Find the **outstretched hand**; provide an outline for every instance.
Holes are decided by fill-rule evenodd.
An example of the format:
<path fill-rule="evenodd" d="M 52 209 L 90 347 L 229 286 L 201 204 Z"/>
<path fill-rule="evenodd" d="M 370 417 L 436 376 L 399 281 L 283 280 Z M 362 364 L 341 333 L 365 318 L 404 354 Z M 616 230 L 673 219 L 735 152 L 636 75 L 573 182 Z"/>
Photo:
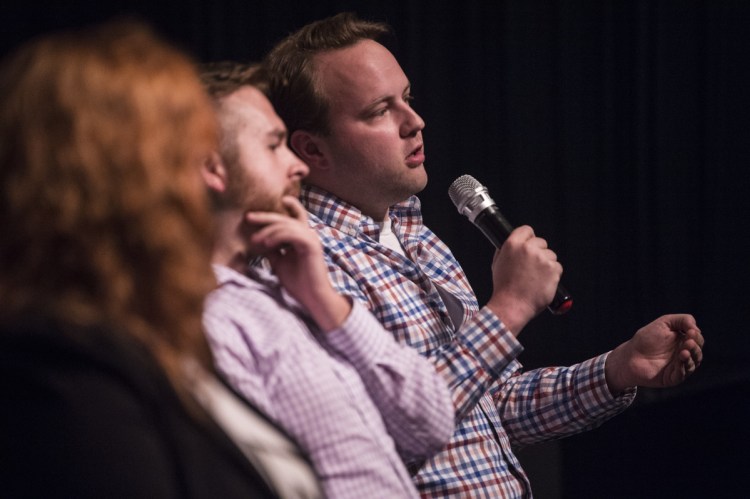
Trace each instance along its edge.
<path fill-rule="evenodd" d="M 704 339 L 693 316 L 688 314 L 675 314 L 663 316 L 648 324 L 637 331 L 633 338 L 619 346 L 609 354 L 605 369 L 607 382 L 611 392 L 616 394 L 628 387 L 637 386 L 660 388 L 675 386 L 682 382 L 700 366 L 703 356 Z"/>

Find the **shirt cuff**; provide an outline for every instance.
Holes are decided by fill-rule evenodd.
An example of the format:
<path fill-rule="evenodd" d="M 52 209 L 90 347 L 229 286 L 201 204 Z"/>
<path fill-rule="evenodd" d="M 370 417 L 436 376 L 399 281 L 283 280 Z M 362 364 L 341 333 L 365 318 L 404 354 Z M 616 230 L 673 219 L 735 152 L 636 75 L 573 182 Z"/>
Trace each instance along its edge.
<path fill-rule="evenodd" d="M 616 396 L 613 395 L 607 385 L 605 371 L 606 360 L 610 352 L 607 352 L 591 359 L 584 361 L 577 366 L 574 386 L 588 386 L 589 388 L 583 396 L 584 404 L 588 412 L 597 417 L 603 412 L 618 412 L 629 406 L 633 401 L 637 393 L 637 387 L 629 387 Z"/>

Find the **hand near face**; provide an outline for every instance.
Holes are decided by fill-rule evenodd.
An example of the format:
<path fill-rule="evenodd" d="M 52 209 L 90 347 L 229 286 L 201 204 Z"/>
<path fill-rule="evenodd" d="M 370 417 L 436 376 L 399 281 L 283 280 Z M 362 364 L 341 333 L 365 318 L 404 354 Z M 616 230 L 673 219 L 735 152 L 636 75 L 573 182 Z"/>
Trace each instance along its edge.
<path fill-rule="evenodd" d="M 618 393 L 628 387 L 637 386 L 661 388 L 674 386 L 684 381 L 702 363 L 704 339 L 693 317 L 688 314 L 664 315 L 638 330 L 632 338 L 615 349 L 609 355 L 605 369 L 608 384 L 612 393 Z"/>
<path fill-rule="evenodd" d="M 308 226 L 306 210 L 294 196 L 284 196 L 282 202 L 289 215 L 271 212 L 247 212 L 246 221 L 255 226 L 261 226 L 250 237 L 249 246 L 252 253 L 266 256 L 274 272 L 286 290 L 310 312 L 313 318 L 325 332 L 340 326 L 351 310 L 350 302 L 334 290 L 330 282 L 321 244 L 317 234 Z"/>

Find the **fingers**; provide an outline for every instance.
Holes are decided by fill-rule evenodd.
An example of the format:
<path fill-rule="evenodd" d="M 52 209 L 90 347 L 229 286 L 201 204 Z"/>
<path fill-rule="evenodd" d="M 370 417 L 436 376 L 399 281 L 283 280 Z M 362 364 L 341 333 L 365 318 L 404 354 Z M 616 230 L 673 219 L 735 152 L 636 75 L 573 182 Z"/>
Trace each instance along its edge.
<path fill-rule="evenodd" d="M 252 251 L 259 254 L 267 254 L 271 252 L 277 252 L 283 256 L 293 249 L 300 255 L 315 252 L 316 247 L 321 245 L 316 233 L 307 224 L 306 212 L 300 203 L 294 198 L 289 196 L 285 203 L 290 209 L 291 215 L 274 212 L 248 212 L 245 217 L 247 222 L 256 227 L 249 235 L 248 243 L 253 247 Z"/>
<path fill-rule="evenodd" d="M 702 362 L 703 357 L 702 348 L 703 347 L 693 340 L 688 340 L 684 342 L 683 347 L 684 351 L 688 352 L 688 356 L 696 366 L 700 366 Z"/>
<path fill-rule="evenodd" d="M 691 375 L 701 365 L 703 357 L 702 348 L 700 344 L 694 339 L 690 338 L 691 339 L 684 339 L 681 343 L 678 358 L 682 365 L 685 375 Z"/>
<path fill-rule="evenodd" d="M 554 260 L 558 259 L 556 253 L 549 248 L 548 243 L 546 239 L 536 236 L 532 228 L 526 225 L 527 226 L 521 226 L 515 229 L 508 238 L 511 244 L 521 245 L 525 245 L 530 248 L 542 250 L 543 253 L 549 258 Z"/>
<path fill-rule="evenodd" d="M 246 221 L 252 224 L 261 225 L 265 225 L 273 223 L 288 221 L 289 218 L 306 224 L 308 219 L 306 210 L 299 200 L 295 196 L 287 195 L 281 198 L 281 203 L 286 212 L 261 211 L 249 212 L 245 214 Z"/>
<path fill-rule="evenodd" d="M 687 363 L 686 361 L 684 365 L 685 373 L 686 375 L 690 375 L 694 373 L 697 368 L 697 364 L 691 359 L 693 358 L 688 358 Z"/>
<path fill-rule="evenodd" d="M 518 243 L 522 243 L 530 240 L 536 237 L 534 232 L 532 228 L 528 225 L 524 225 L 516 228 L 510 234 L 507 239 L 512 242 Z"/>
<path fill-rule="evenodd" d="M 298 252 L 304 252 L 305 248 L 318 241 L 317 236 L 311 238 L 311 231 L 306 225 L 302 227 L 286 224 L 270 224 L 262 228 L 253 234 L 250 239 L 250 243 L 261 248 L 266 251 L 284 250 L 282 254 L 292 248 Z"/>
<path fill-rule="evenodd" d="M 557 255 L 549 248 L 546 240 L 536 236 L 532 228 L 525 225 L 514 229 L 493 257 L 493 293 L 488 304 L 491 310 L 501 318 L 509 329 L 517 334 L 529 320 L 546 307 L 552 300 L 562 272 L 562 266 L 557 260 Z"/>
<path fill-rule="evenodd" d="M 682 335 L 682 344 L 684 360 L 688 362 L 688 372 L 692 372 L 693 370 L 701 365 L 703 357 L 702 351 L 705 341 L 701 331 L 698 327 L 695 318 L 689 314 L 679 314 L 668 317 L 668 322 L 673 329 Z"/>
<path fill-rule="evenodd" d="M 705 341 L 701 331 L 698 327 L 695 318 L 690 314 L 671 314 L 663 317 L 664 321 L 670 330 L 679 335 L 681 344 L 681 356 L 686 357 L 681 359 L 687 361 L 689 357 L 696 367 L 702 362 L 703 355 L 702 351 Z"/>
<path fill-rule="evenodd" d="M 305 215 L 296 213 L 293 215 L 275 212 L 247 212 L 245 215 L 245 219 L 248 223 L 259 226 L 264 226 L 274 224 L 294 222 L 294 224 L 298 224 L 301 222 L 306 222 L 306 218 L 300 218 Z"/>
<path fill-rule="evenodd" d="M 290 195 L 282 197 L 282 203 L 288 212 L 291 217 L 302 222 L 307 222 L 307 211 L 301 203 L 298 198 Z"/>
<path fill-rule="evenodd" d="M 670 328 L 675 331 L 680 331 L 684 333 L 693 330 L 700 332 L 695 319 L 691 314 L 673 314 L 664 316 L 664 320 Z"/>
<path fill-rule="evenodd" d="M 689 330 L 685 333 L 688 338 L 692 338 L 697 344 L 702 349 L 705 341 L 701 331 L 697 327 Z"/>

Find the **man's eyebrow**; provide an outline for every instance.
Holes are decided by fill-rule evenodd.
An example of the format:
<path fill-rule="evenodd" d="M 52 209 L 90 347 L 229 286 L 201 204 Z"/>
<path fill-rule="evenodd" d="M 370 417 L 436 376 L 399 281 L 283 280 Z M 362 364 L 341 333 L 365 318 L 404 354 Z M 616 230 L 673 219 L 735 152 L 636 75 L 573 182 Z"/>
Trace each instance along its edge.
<path fill-rule="evenodd" d="M 275 128 L 267 133 L 267 137 L 274 138 L 282 140 L 286 138 L 288 132 L 284 129 L 279 128 Z"/>
<path fill-rule="evenodd" d="M 393 99 L 393 96 L 388 94 L 389 95 L 382 95 L 374 99 L 363 108 L 362 113 L 366 114 L 383 102 L 387 102 Z M 404 88 L 402 92 L 402 96 L 405 95 L 410 94 L 411 88 L 411 83 L 409 82 Z"/>
<path fill-rule="evenodd" d="M 384 101 L 386 101 L 392 98 L 391 95 L 383 95 L 373 100 L 367 107 L 370 107 Z M 409 94 L 411 90 L 411 83 L 409 82 L 404 88 L 402 92 L 402 95 Z"/>
<path fill-rule="evenodd" d="M 368 110 L 372 108 L 375 107 L 383 102 L 386 102 L 392 98 L 390 95 L 381 95 L 370 102 L 364 106 L 364 110 Z"/>

